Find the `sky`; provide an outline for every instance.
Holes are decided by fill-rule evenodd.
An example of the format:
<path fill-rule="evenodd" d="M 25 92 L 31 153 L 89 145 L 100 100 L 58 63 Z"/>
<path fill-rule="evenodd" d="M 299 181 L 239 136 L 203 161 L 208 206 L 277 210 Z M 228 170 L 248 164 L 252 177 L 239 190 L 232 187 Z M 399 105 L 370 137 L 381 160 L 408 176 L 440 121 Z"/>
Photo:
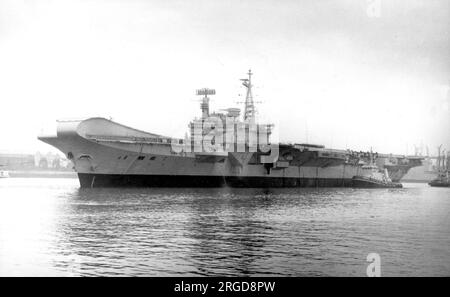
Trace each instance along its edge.
<path fill-rule="evenodd" d="M 201 114 L 195 90 L 202 87 L 215 88 L 216 94 L 211 102 L 211 109 L 242 107 L 244 90 L 239 81 L 251 67 L 253 73 L 254 93 L 260 121 L 275 123 L 277 130 L 276 136 L 282 142 L 323 144 L 328 147 L 360 150 L 413 155 L 415 146 L 429 147 L 430 152 L 437 154 L 437 145 L 442 144 L 450 151 L 450 0 L 339 0 L 306 1 L 302 0 L 180 1 L 113 1 L 44 1 L 0 0 L 0 152 L 15 152 L 56 151 L 51 147 L 36 140 L 39 134 L 55 134 L 56 119 L 102 116 L 132 127 L 169 136 L 184 137 L 190 119 Z"/>

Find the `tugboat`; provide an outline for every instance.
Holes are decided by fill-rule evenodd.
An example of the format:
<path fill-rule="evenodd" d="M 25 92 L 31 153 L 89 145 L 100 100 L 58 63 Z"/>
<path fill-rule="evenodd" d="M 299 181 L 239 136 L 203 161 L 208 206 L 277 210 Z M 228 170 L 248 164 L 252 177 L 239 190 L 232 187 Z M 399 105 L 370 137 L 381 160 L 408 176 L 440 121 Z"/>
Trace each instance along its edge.
<path fill-rule="evenodd" d="M 387 168 L 384 172 L 380 171 L 378 167 L 373 165 L 366 165 L 361 168 L 368 170 L 370 170 L 370 174 L 364 175 L 357 175 L 352 178 L 353 187 L 360 188 L 403 188 L 401 183 L 392 182 L 387 173 Z"/>
<path fill-rule="evenodd" d="M 374 164 L 372 153 L 370 153 L 370 163 L 361 167 L 363 173 L 355 176 L 352 179 L 352 183 L 353 187 L 358 188 L 402 188 L 402 184 L 394 182 L 390 179 L 387 169 L 385 167 L 384 171 L 380 170 L 378 166 Z"/>

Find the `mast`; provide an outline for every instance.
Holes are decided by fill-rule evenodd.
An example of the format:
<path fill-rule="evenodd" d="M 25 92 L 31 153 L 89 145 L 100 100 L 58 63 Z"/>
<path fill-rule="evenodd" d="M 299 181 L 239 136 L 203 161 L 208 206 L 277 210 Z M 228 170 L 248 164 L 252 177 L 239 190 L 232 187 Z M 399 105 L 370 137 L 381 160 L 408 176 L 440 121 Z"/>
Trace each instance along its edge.
<path fill-rule="evenodd" d="M 438 170 L 436 171 L 440 172 L 441 166 L 441 151 L 442 143 L 439 147 L 438 145 L 438 157 L 437 162 Z"/>
<path fill-rule="evenodd" d="M 449 153 L 446 149 L 444 150 L 443 151 L 442 162 L 442 166 L 444 171 L 448 171 L 449 166 L 448 162 L 449 158 Z"/>
<path fill-rule="evenodd" d="M 447 175 L 450 170 L 450 152 L 447 152 L 447 156 L 446 165 Z"/>
<path fill-rule="evenodd" d="M 247 89 L 245 104 L 244 121 L 246 121 L 254 123 L 255 121 L 255 107 L 253 99 L 252 90 L 251 76 L 254 74 L 252 73 L 250 69 L 248 73 L 248 79 L 241 79 L 242 83 Z"/>

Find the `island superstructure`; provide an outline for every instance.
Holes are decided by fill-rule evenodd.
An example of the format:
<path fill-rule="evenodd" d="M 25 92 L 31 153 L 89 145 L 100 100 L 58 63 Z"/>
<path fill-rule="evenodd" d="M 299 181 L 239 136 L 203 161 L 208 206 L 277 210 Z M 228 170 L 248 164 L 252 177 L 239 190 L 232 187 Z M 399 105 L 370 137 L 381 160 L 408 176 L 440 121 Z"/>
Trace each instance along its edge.
<path fill-rule="evenodd" d="M 189 125 L 189 136 L 182 139 L 160 135 L 131 128 L 104 118 L 96 117 L 83 120 L 57 120 L 57 136 L 40 136 L 39 139 L 57 148 L 71 160 L 78 175 L 81 187 L 110 187 L 129 186 L 152 187 L 348 187 L 354 186 L 354 178 L 373 175 L 374 165 L 381 171 L 385 172 L 393 182 L 399 181 L 410 168 L 421 165 L 421 158 L 387 154 L 330 149 L 323 146 L 303 143 L 286 143 L 272 142 L 271 137 L 274 125 L 257 123 L 255 117 L 256 112 L 252 91 L 252 72 L 248 71 L 248 77 L 242 80 L 242 84 L 246 89 L 246 96 L 244 112 L 242 119 L 238 108 L 230 108 L 216 112 L 210 112 L 209 104 L 210 96 L 215 94 L 215 90 L 206 88 L 197 90 L 197 95 L 201 96 L 201 117 L 193 120 Z M 367 166 L 371 161 L 373 166 Z"/>

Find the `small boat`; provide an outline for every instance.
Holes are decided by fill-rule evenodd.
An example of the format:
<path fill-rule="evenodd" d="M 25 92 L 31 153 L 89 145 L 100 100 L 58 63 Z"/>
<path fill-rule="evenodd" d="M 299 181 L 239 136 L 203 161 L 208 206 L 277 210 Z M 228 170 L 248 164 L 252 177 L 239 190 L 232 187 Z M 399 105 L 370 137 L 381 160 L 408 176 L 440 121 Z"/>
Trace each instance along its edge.
<path fill-rule="evenodd" d="M 444 172 L 440 172 L 438 175 L 438 177 L 430 182 L 429 183 L 430 186 L 435 187 L 450 187 L 450 172 L 448 171 Z"/>
<path fill-rule="evenodd" d="M 387 170 L 381 171 L 379 169 L 376 165 L 371 164 L 362 166 L 364 173 L 363 175 L 357 175 L 352 178 L 353 187 L 360 188 L 401 188 L 403 187 L 401 183 L 392 182 L 392 181 L 389 177 Z"/>
<path fill-rule="evenodd" d="M 446 150 L 442 151 L 441 150 L 442 145 L 438 147 L 438 157 L 437 162 L 438 172 L 438 176 L 430 182 L 428 184 L 433 187 L 450 187 L 450 153 L 447 153 L 447 157 L 445 157 L 445 151 Z"/>

